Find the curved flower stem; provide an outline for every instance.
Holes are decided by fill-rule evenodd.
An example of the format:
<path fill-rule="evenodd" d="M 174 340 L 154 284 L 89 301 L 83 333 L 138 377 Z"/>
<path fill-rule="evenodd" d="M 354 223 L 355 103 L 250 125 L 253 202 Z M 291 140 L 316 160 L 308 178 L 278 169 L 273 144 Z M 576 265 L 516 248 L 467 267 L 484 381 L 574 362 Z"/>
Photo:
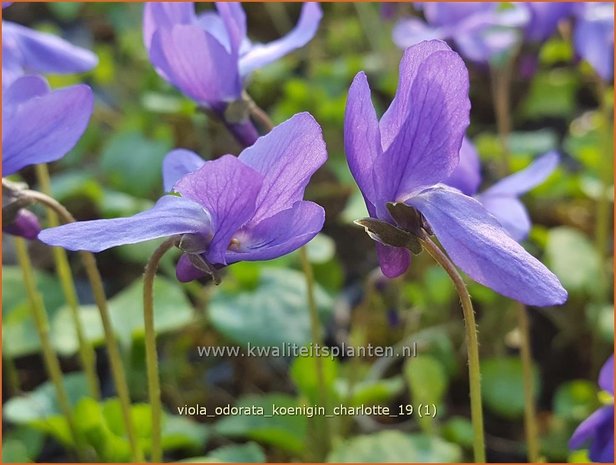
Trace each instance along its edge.
<path fill-rule="evenodd" d="M 520 357 L 522 362 L 523 376 L 524 412 L 525 433 L 527 445 L 527 454 L 529 463 L 540 463 L 540 452 L 538 430 L 536 422 L 536 412 L 533 389 L 534 374 L 532 368 L 532 356 L 529 335 L 529 323 L 526 306 L 519 302 L 515 302 L 521 341 L 520 342 Z"/>
<path fill-rule="evenodd" d="M 306 282 L 307 301 L 309 310 L 312 342 L 314 347 L 324 347 L 324 342 L 322 337 L 321 326 L 315 297 L 314 286 L 314 276 L 312 266 L 309 260 L 306 247 L 302 247 L 299 251 L 302 267 Z M 315 419 L 315 434 L 318 440 L 316 445 L 317 461 L 325 460 L 330 447 L 330 441 L 329 424 L 327 418 L 316 414 Z M 327 412 L 328 409 L 328 399 L 323 362 L 321 358 L 317 352 L 314 357 L 319 401 L 320 406 L 324 407 Z"/>
<path fill-rule="evenodd" d="M 421 244 L 433 258 L 449 275 L 459 296 L 463 312 L 465 325 L 468 356 L 471 412 L 471 417 L 474 433 L 473 447 L 474 453 L 474 462 L 479 463 L 485 463 L 485 446 L 482 403 L 481 394 L 481 380 L 477 329 L 473 306 L 466 286 L 455 266 L 436 244 L 425 234 L 420 239 Z"/>
<path fill-rule="evenodd" d="M 160 261 L 166 252 L 178 244 L 178 237 L 171 237 L 162 243 L 154 252 L 145 267 L 143 283 L 144 325 L 148 389 L 151 412 L 152 431 L 151 438 L 151 462 L 160 463 L 162 458 L 161 441 L 161 415 L 162 411 L 160 382 L 159 378 L 158 361 L 156 346 L 156 335 L 154 323 L 153 284 Z"/>
<path fill-rule="evenodd" d="M 141 449 L 138 442 L 131 411 L 131 404 L 125 372 L 120 351 L 113 328 L 102 281 L 94 255 L 88 252 L 82 251 L 80 255 L 89 281 L 91 285 L 95 301 L 100 313 L 110 365 L 120 404 L 127 436 L 130 445 L 133 462 L 140 462 L 142 458 Z M 61 204 L 51 197 L 33 190 L 24 190 L 24 195 L 54 211 L 64 223 L 68 223 L 76 221 L 71 213 Z"/>
<path fill-rule="evenodd" d="M 60 409 L 67 422 L 68 427 L 78 454 L 81 456 L 80 437 L 74 415 L 63 379 L 63 375 L 58 357 L 53 348 L 49 332 L 49 322 L 42 298 L 37 289 L 34 275 L 25 240 L 16 236 L 14 241 L 18 261 L 23 273 L 24 284 L 29 300 L 30 307 L 40 342 L 45 366 L 51 382 L 54 387 Z"/>
<path fill-rule="evenodd" d="M 70 310 L 70 314 L 74 324 L 78 342 L 79 357 L 84 371 L 91 396 L 96 400 L 100 400 L 100 390 L 96 370 L 96 355 L 92 346 L 88 343 L 80 316 L 79 303 L 66 251 L 60 247 L 52 247 L 56 271 L 60 281 L 63 293 L 67 304 Z M 37 177 L 41 191 L 47 195 L 51 195 L 51 187 L 49 174 L 46 163 L 35 166 Z M 58 226 L 59 222 L 57 214 L 53 210 L 47 209 L 47 219 L 50 227 Z"/>

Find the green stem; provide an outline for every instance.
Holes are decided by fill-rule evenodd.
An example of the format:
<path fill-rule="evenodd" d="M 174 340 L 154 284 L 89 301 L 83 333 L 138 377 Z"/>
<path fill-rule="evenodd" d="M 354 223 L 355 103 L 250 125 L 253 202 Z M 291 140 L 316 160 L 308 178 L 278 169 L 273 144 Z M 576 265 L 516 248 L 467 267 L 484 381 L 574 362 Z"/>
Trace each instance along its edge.
<path fill-rule="evenodd" d="M 479 356 L 479 347 L 477 331 L 473 306 L 468 291 L 464 282 L 453 263 L 449 259 L 433 241 L 425 234 L 420 239 L 422 245 L 433 258 L 449 275 L 459 296 L 464 316 L 468 357 L 471 414 L 474 436 L 473 441 L 474 459 L 475 463 L 486 463 L 485 446 L 481 389 L 481 378 Z"/>
<path fill-rule="evenodd" d="M 314 278 L 312 266 L 309 259 L 306 247 L 302 247 L 299 251 L 302 267 L 306 282 L 307 300 L 310 318 L 311 335 L 313 346 L 322 348 L 324 344 L 315 296 L 314 285 Z M 330 448 L 330 441 L 329 424 L 326 417 L 315 415 L 315 430 L 318 440 L 316 449 L 318 457 L 316 457 L 317 461 L 321 461 L 325 459 Z M 321 357 L 317 353 L 314 358 L 318 393 L 319 397 L 319 404 L 328 410 L 328 399 L 323 362 Z"/>
<path fill-rule="evenodd" d="M 80 439 L 73 412 L 63 380 L 63 375 L 58 357 L 53 348 L 49 334 L 49 325 L 47 315 L 42 298 L 37 289 L 32 265 L 28 253 L 26 241 L 16 236 L 14 240 L 17 258 L 23 274 L 24 284 L 28 297 L 33 318 L 40 342 L 46 370 L 53 385 L 61 412 L 65 418 L 77 452 L 81 455 Z"/>
<path fill-rule="evenodd" d="M 161 439 L 161 417 L 162 409 L 157 350 L 156 349 L 156 334 L 154 324 L 153 284 L 160 261 L 166 252 L 178 244 L 178 237 L 171 237 L 165 241 L 156 249 L 146 265 L 143 280 L 143 300 L 147 377 L 149 398 L 151 409 L 152 432 L 151 437 L 151 462 L 160 463 L 162 458 Z"/>
<path fill-rule="evenodd" d="M 525 307 L 522 303 L 515 302 L 520 334 L 520 358 L 523 370 L 524 400 L 524 417 L 525 431 L 529 461 L 536 463 L 539 459 L 540 451 L 538 439 L 538 431 L 536 421 L 536 412 L 533 394 L 533 381 L 532 358 L 530 344 L 530 336 L 528 318 Z M 513 67 L 515 61 L 512 56 L 502 69 L 494 69 L 492 74 L 493 94 L 494 105 L 497 122 L 497 128 L 503 156 L 503 176 L 510 173 L 510 157 L 509 138 L 512 128 L 510 113 L 510 96 Z"/>
<path fill-rule="evenodd" d="M 80 360 L 84 371 L 91 396 L 96 400 L 100 400 L 100 390 L 96 370 L 96 355 L 92 346 L 88 343 L 80 316 L 79 303 L 66 251 L 60 247 L 52 247 L 56 271 L 59 278 L 64 296 L 70 310 L 70 314 L 74 325 L 78 341 L 78 348 Z M 35 166 L 40 189 L 45 195 L 51 195 L 51 186 L 49 174 L 46 163 Z M 50 227 L 58 226 L 59 222 L 57 214 L 53 210 L 47 209 L 47 219 Z"/>
<path fill-rule="evenodd" d="M 596 211 L 595 236 L 595 247 L 599 256 L 603 262 L 609 255 L 608 247 L 609 237 L 612 227 L 610 220 L 611 211 L 609 193 L 610 195 L 610 187 L 613 182 L 613 170 L 612 166 L 613 156 L 613 133 L 612 114 L 606 98 L 606 87 L 602 80 L 599 78 L 598 91 L 598 96 L 600 100 L 600 110 L 602 118 L 601 125 L 602 133 L 602 142 L 605 153 L 601 158 L 605 163 L 600 172 L 601 190 L 601 194 L 597 202 Z M 600 290 L 600 298 L 605 300 L 608 289 L 607 281 L 601 273 L 602 281 L 602 287 Z"/>
<path fill-rule="evenodd" d="M 602 162 L 599 172 L 600 188 L 600 195 L 595 205 L 594 246 L 601 265 L 601 271 L 598 277 L 598 281 L 592 301 L 596 305 L 593 324 L 597 328 L 600 316 L 599 307 L 610 300 L 609 284 L 612 280 L 606 275 L 607 271 L 606 263 L 609 259 L 610 234 L 612 230 L 612 208 L 610 194 L 613 181 L 613 119 L 611 109 L 607 102 L 606 85 L 597 75 L 597 96 L 599 100 L 599 107 L 601 118 L 601 139 L 604 152 L 600 158 Z M 601 342 L 596 330 L 591 332 L 591 371 L 595 377 L 601 365 L 602 357 L 600 353 Z"/>
<path fill-rule="evenodd" d="M 529 463 L 540 463 L 540 457 L 539 435 L 536 420 L 536 410 L 534 398 L 533 387 L 534 376 L 532 366 L 533 366 L 531 349 L 529 337 L 529 322 L 526 306 L 519 302 L 515 302 L 516 309 L 520 334 L 520 356 L 522 364 L 523 375 L 524 415 L 525 432 L 528 458 Z"/>
<path fill-rule="evenodd" d="M 511 82 L 514 59 L 510 58 L 502 68 L 491 68 L 491 78 L 492 94 L 498 134 L 500 141 L 502 154 L 500 171 L 501 177 L 510 173 L 510 153 L 508 140 L 511 130 L 512 125 L 510 116 L 511 112 L 510 104 Z"/>
<path fill-rule="evenodd" d="M 85 270 L 92 289 L 95 301 L 100 313 L 111 370 L 121 408 L 127 436 L 131 450 L 132 462 L 142 462 L 142 453 L 138 442 L 131 411 L 131 404 L 128 387 L 120 350 L 116 339 L 108 307 L 102 280 L 93 254 L 83 251 L 79 253 Z M 61 204 L 51 197 L 36 191 L 25 190 L 24 195 L 54 211 L 64 223 L 70 223 L 76 221 L 71 213 Z"/>

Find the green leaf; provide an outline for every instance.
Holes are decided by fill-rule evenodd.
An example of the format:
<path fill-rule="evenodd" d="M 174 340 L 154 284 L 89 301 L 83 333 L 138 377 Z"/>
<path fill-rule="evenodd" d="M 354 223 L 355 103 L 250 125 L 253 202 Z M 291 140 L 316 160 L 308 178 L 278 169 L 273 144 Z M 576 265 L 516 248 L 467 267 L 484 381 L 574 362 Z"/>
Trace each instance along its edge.
<path fill-rule="evenodd" d="M 253 442 L 249 442 L 241 445 L 233 445 L 221 447 L 211 451 L 208 455 L 200 457 L 195 457 L 187 459 L 181 460 L 181 462 L 194 463 L 210 463 L 214 462 L 219 463 L 265 463 L 266 459 L 263 449 L 257 444 Z"/>
<path fill-rule="evenodd" d="M 2 444 L 2 463 L 30 463 L 34 461 L 34 459 L 30 454 L 30 452 L 25 444 L 15 439 L 3 439 Z"/>
<path fill-rule="evenodd" d="M 176 415 L 164 415 L 162 434 L 162 444 L 163 450 L 175 450 L 179 449 L 195 451 L 202 450 L 205 446 L 208 439 L 210 430 L 208 426 L 185 417 Z"/>
<path fill-rule="evenodd" d="M 397 376 L 388 379 L 366 380 L 355 383 L 349 398 L 349 383 L 344 379 L 337 380 L 336 385 L 338 397 L 345 399 L 345 404 L 354 407 L 377 405 L 381 405 L 393 400 L 395 396 L 401 393 L 404 387 L 402 377 Z"/>
<path fill-rule="evenodd" d="M 435 358 L 428 355 L 421 355 L 414 358 L 410 358 L 404 366 L 404 370 L 405 378 L 410 388 L 411 397 L 415 403 L 432 403 L 439 404 L 445 394 L 448 384 L 447 374 L 441 363 Z"/>
<path fill-rule="evenodd" d="M 307 415 L 274 415 L 273 406 L 282 407 L 299 407 L 297 400 L 287 394 L 268 394 L 261 396 L 252 395 L 243 397 L 237 402 L 235 406 L 251 408 L 262 407 L 265 415 L 248 415 L 242 414 L 225 417 L 215 424 L 215 429 L 217 433 L 225 436 L 247 438 L 293 453 L 298 453 L 303 450 L 306 438 L 307 424 Z"/>
<path fill-rule="evenodd" d="M 319 386 L 316 375 L 317 371 L 317 357 L 304 357 L 300 356 L 295 358 L 290 369 L 290 376 L 301 394 L 307 397 L 312 404 L 317 404 L 319 400 Z M 329 357 L 320 357 L 323 371 L 323 381 L 329 397 L 334 393 L 334 383 L 338 374 L 338 364 L 336 360 Z"/>
<path fill-rule="evenodd" d="M 443 437 L 447 440 L 466 448 L 471 449 L 474 441 L 474 430 L 471 421 L 467 418 L 455 416 L 448 420 L 443 426 L 442 431 Z"/>
<path fill-rule="evenodd" d="M 411 358 L 404 364 L 404 372 L 405 378 L 409 386 L 411 398 L 415 405 L 428 404 L 426 405 L 434 404 L 439 405 L 446 391 L 448 384 L 448 380 L 446 371 L 442 364 L 437 359 L 427 355 L 421 355 L 415 358 Z M 415 417 L 415 418 L 425 433 L 431 434 L 432 430 L 433 419 L 431 416 Z"/>
<path fill-rule="evenodd" d="M 322 233 L 320 233 L 312 239 L 306 246 L 309 260 L 313 263 L 320 264 L 324 263 L 332 259 L 335 254 L 335 242 L 329 237 Z"/>
<path fill-rule="evenodd" d="M 84 398 L 79 403 L 75 409 L 75 418 L 82 440 L 93 447 L 96 452 L 98 457 L 105 461 L 109 461 L 122 462 L 130 459 L 130 447 L 128 441 L 119 434 L 111 429 L 104 412 L 105 407 L 109 401 L 107 401 L 102 405 L 90 398 Z"/>
<path fill-rule="evenodd" d="M 597 389 L 594 383 L 586 380 L 574 380 L 561 384 L 558 388 L 554 397 L 553 405 L 555 414 L 566 419 L 570 420 L 574 423 L 579 423 L 587 417 L 600 405 L 597 396 Z"/>
<path fill-rule="evenodd" d="M 516 357 L 496 357 L 483 360 L 481 364 L 482 382 L 482 396 L 486 407 L 495 413 L 510 420 L 514 420 L 522 417 L 524 412 L 523 375 L 522 365 L 520 359 Z M 534 396 L 537 396 L 539 389 L 539 381 L 537 372 L 535 370 L 534 375 Z"/>
<path fill-rule="evenodd" d="M 545 153 L 555 148 L 558 143 L 558 136 L 554 131 L 545 129 L 534 131 L 529 131 L 525 132 L 519 131 L 511 133 L 508 139 L 509 144 L 509 148 L 512 153 L 527 154 L 533 155 Z"/>
<path fill-rule="evenodd" d="M 87 171 L 69 171 L 54 174 L 51 180 L 51 189 L 53 197 L 57 200 L 62 203 L 66 202 L 70 198 L 77 197 L 89 200 L 94 204 L 98 204 L 103 199 L 103 190 L 96 178 L 95 174 Z"/>
<path fill-rule="evenodd" d="M 5 356 L 17 357 L 36 353 L 40 348 L 39 338 L 33 320 L 29 301 L 23 283 L 22 273 L 19 267 L 11 266 L 4 266 L 2 272 L 2 308 L 3 348 Z M 59 308 L 64 302 L 63 294 L 58 281 L 55 276 L 42 272 L 35 271 L 35 277 L 38 289 L 43 298 L 45 308 L 50 319 L 56 314 Z"/>
<path fill-rule="evenodd" d="M 575 95 L 577 88 L 577 83 L 576 74 L 570 70 L 562 69 L 554 69 L 549 71 L 536 74 L 531 83 L 531 88 L 526 99 L 523 104 L 522 108 L 522 112 L 528 119 L 538 119 L 552 116 L 560 118 L 571 116 L 575 109 Z"/>
<path fill-rule="evenodd" d="M 130 131 L 114 135 L 103 150 L 101 164 L 104 173 L 111 187 L 137 197 L 147 197 L 154 192 L 160 192 L 162 188 L 162 178 L 161 171 L 163 158 L 170 149 L 170 145 L 166 142 L 156 141 L 145 138 L 141 133 Z"/>
<path fill-rule="evenodd" d="M 28 463 L 35 462 L 42 449 L 44 441 L 44 435 L 39 431 L 26 426 L 13 426 L 12 428 L 4 430 L 2 444 L 2 463 Z"/>
<path fill-rule="evenodd" d="M 437 437 L 431 437 L 414 434 L 407 434 L 397 431 L 386 431 L 375 434 L 355 437 L 336 446 L 327 458 L 327 462 L 350 463 L 411 463 L 458 462 L 462 456 L 460 448 Z"/>
<path fill-rule="evenodd" d="M 601 282 L 600 277 L 601 270 L 600 261 L 592 244 L 584 234 L 570 227 L 562 226 L 550 230 L 546 249 L 546 261 L 551 270 L 557 275 L 565 288 L 571 292 L 583 292 L 592 293 L 596 289 L 597 283 Z"/>
<path fill-rule="evenodd" d="M 36 420 L 43 420 L 61 414 L 54 388 L 54 386 L 48 381 L 39 386 L 34 390 L 21 396 L 11 398 L 4 404 L 3 413 L 4 419 L 13 423 L 20 424 L 27 424 Z M 71 373 L 63 376 L 64 383 L 71 405 L 75 405 L 80 399 L 88 395 L 88 388 L 86 380 L 82 373 Z"/>
<path fill-rule="evenodd" d="M 602 337 L 605 342 L 610 343 L 614 341 L 614 308 L 613 304 L 600 304 L 590 303 L 586 305 L 585 312 L 589 327 L 594 328 L 594 330 L 598 335 Z"/>
<path fill-rule="evenodd" d="M 193 319 L 193 311 L 190 303 L 179 285 L 162 277 L 157 277 L 154 283 L 154 314 L 155 328 L 158 333 L 170 332 L 183 327 Z M 109 309 L 113 327 L 121 343 L 128 347 L 134 337 L 143 337 L 144 326 L 143 319 L 143 302 L 142 298 L 143 284 L 140 279 L 109 300 Z M 78 342 L 70 315 L 70 310 L 66 306 L 61 308 L 52 322 L 52 337 L 59 352 L 69 355 L 75 353 L 78 348 Z M 95 345 L 102 345 L 104 341 L 104 335 L 98 309 L 92 305 L 80 307 L 80 316 L 88 339 Z"/>
<path fill-rule="evenodd" d="M 210 321 L 215 328 L 230 339 L 240 344 L 247 344 L 267 346 L 281 346 L 286 343 L 304 345 L 311 341 L 309 315 L 306 300 L 306 284 L 303 274 L 291 269 L 280 269 L 268 267 L 261 269 L 258 286 L 255 290 L 239 291 L 224 282 L 209 304 Z M 315 286 L 315 296 L 321 318 L 325 319 L 332 311 L 332 299 L 319 286 Z"/>

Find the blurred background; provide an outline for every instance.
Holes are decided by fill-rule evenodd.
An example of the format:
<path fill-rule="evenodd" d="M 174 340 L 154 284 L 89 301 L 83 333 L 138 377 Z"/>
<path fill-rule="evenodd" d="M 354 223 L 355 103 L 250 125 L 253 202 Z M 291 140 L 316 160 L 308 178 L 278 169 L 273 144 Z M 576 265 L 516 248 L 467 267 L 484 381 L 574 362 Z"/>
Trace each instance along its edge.
<path fill-rule="evenodd" d="M 307 197 L 326 207 L 325 230 L 307 247 L 318 284 L 317 297 L 328 344 L 398 346 L 417 342 L 417 358 L 325 358 L 325 376 L 332 403 L 348 405 L 386 405 L 397 411 L 400 406 L 433 403 L 439 408 L 436 417 L 336 417 L 329 422 L 333 444 L 328 460 L 342 462 L 383 461 L 463 461 L 471 458 L 472 439 L 463 323 L 458 301 L 448 277 L 425 253 L 417 256 L 405 277 L 387 281 L 377 269 L 374 243 L 352 220 L 366 216 L 364 203 L 347 167 L 343 147 L 343 118 L 347 90 L 355 73 L 366 70 L 379 115 L 387 108 L 396 89 L 401 51 L 390 38 L 396 18 L 418 14 L 410 4 L 323 4 L 324 16 L 316 37 L 305 47 L 253 74 L 247 92 L 278 124 L 300 111 L 310 111 L 323 128 L 330 158 L 308 186 Z M 523 197 L 534 226 L 523 246 L 556 273 L 569 293 L 569 301 L 559 308 L 529 308 L 541 453 L 547 461 L 585 460 L 585 452 L 570 453 L 566 444 L 575 427 L 600 405 L 596 380 L 600 367 L 613 351 L 612 231 L 604 243 L 596 238 L 596 215 L 607 173 L 610 194 L 613 170 L 611 121 L 603 119 L 594 71 L 575 57 L 568 25 L 543 44 L 523 44 L 511 66 L 511 171 L 524 168 L 536 157 L 554 148 L 561 153 L 561 164 L 548 180 Z M 179 416 L 177 406 L 299 405 L 317 402 L 313 360 L 306 358 L 199 356 L 197 346 L 307 344 L 310 340 L 305 286 L 297 253 L 271 262 L 236 264 L 226 269 L 221 286 L 194 282 L 183 286 L 174 279 L 174 253 L 166 255 L 156 282 L 156 319 L 165 420 L 163 445 L 167 461 L 198 457 L 212 461 L 310 461 L 314 426 L 306 417 Z M 114 3 L 23 3 L 3 11 L 3 18 L 60 36 L 96 52 L 99 66 L 85 75 L 49 76 L 53 88 L 87 81 L 96 93 L 96 109 L 85 136 L 70 154 L 51 166 L 53 195 L 80 220 L 132 215 L 148 207 L 162 194 L 161 162 L 168 150 L 185 147 L 209 159 L 242 151 L 227 130 L 159 77 L 150 64 L 142 40 L 142 5 Z M 3 323 L 3 461 L 74 461 L 52 388 L 47 381 L 10 237 L 4 236 L 2 284 Z M 522 379 L 515 303 L 468 280 L 478 318 L 488 456 L 489 461 L 525 461 Z M 97 255 L 125 362 L 140 435 L 147 441 L 149 419 L 145 373 L 141 289 L 143 266 L 158 244 L 154 242 L 109 250 Z M 50 249 L 34 240 L 30 248 L 50 322 L 50 332 L 75 406 L 87 393 L 76 354 L 77 341 L 57 278 Z M 497 133 L 489 67 L 469 62 L 472 107 L 469 134 L 481 157 L 484 187 L 498 181 L 502 150 Z M 79 423 L 88 424 L 98 461 L 123 461 L 129 456 L 114 400 L 77 411 Z M 300 4 L 245 4 L 250 38 L 267 42 L 289 31 L 298 19 Z M 97 367 L 104 397 L 113 398 L 114 390 L 104 349 L 101 324 L 79 259 L 71 255 L 88 338 L 97 348 Z M 34 170 L 24 169 L 22 178 L 36 189 Z M 604 102 L 611 107 L 613 91 L 608 88 Z"/>

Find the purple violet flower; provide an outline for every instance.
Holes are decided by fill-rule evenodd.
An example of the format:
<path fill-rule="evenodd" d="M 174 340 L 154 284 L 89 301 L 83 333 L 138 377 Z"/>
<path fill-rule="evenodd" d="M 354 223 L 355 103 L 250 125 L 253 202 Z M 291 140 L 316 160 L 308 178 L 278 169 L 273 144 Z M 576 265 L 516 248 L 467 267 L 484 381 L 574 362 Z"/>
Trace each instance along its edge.
<path fill-rule="evenodd" d="M 462 56 L 474 62 L 484 63 L 508 50 L 518 41 L 520 33 L 517 28 L 526 24 L 529 15 L 527 9 L 522 5 L 513 3 L 510 8 L 503 9 L 501 4 L 497 2 L 428 2 L 420 4 L 424 14 L 425 21 L 418 18 L 407 18 L 399 21 L 393 29 L 393 40 L 396 45 L 404 49 L 425 40 L 439 39 L 444 40 L 452 40 Z"/>
<path fill-rule="evenodd" d="M 525 2 L 525 5 L 529 12 L 529 21 L 525 29 L 525 34 L 528 39 L 535 42 L 544 42 L 554 34 L 561 20 L 570 16 L 574 9 L 575 3 L 568 2 Z"/>
<path fill-rule="evenodd" d="M 96 55 L 90 51 L 72 44 L 56 36 L 31 29 L 9 21 L 2 21 L 2 84 L 4 88 L 12 83 L 19 77 L 25 74 L 43 74 L 50 73 L 64 74 L 85 72 L 95 67 L 99 63 Z M 3 8 L 9 6 L 11 2 L 3 2 Z"/>
<path fill-rule="evenodd" d="M 573 434 L 569 442 L 569 449 L 577 449 L 590 444 L 589 455 L 590 459 L 594 462 L 607 463 L 614 463 L 614 406 L 612 402 L 612 405 L 607 405 L 598 409 L 579 425 Z M 600 388 L 614 396 L 614 356 L 612 355 L 601 369 L 599 377 L 599 384 Z"/>
<path fill-rule="evenodd" d="M 3 90 L 2 119 L 3 130 L 2 139 L 2 166 L 3 176 L 8 176 L 30 165 L 55 161 L 62 157 L 73 148 L 86 129 L 93 110 L 93 93 L 87 85 L 78 85 L 52 91 L 43 77 L 32 75 L 18 78 L 13 83 Z M 35 215 L 21 208 L 16 212 L 12 222 L 3 226 L 3 231 L 30 239 L 36 238 L 40 228 Z M 4 203 L 11 200 L 5 194 Z"/>
<path fill-rule="evenodd" d="M 58 160 L 74 147 L 86 129 L 93 110 L 94 98 L 90 87 L 84 84 L 77 85 L 52 91 L 44 78 L 34 75 L 19 78 L 3 91 L 2 118 L 3 129 L 2 140 L 2 162 L 3 176 L 7 176 L 15 173 L 26 166 Z"/>
<path fill-rule="evenodd" d="M 315 34 L 322 16 L 321 7 L 316 3 L 307 3 L 303 5 L 299 21 L 295 28 L 284 37 L 267 44 L 254 44 L 247 37 L 246 16 L 240 3 L 224 2 L 216 3 L 217 13 L 210 11 L 197 15 L 193 2 L 153 2 L 145 4 L 143 27 L 144 43 L 154 66 L 160 75 L 201 106 L 223 114 L 229 104 L 241 98 L 246 79 L 255 70 L 279 59 L 290 52 L 307 44 Z"/>
<path fill-rule="evenodd" d="M 461 58 L 442 41 L 427 41 L 406 49 L 401 61 L 398 89 L 390 106 L 379 121 L 376 116 L 366 75 L 358 72 L 349 90 L 345 118 L 345 149 L 350 169 L 363 194 L 370 217 L 380 224 L 388 223 L 413 234 L 412 227 L 395 222 L 390 214 L 392 203 L 402 203 L 413 209 L 421 225 L 434 233 L 453 261 L 474 280 L 504 295 L 530 305 L 544 306 L 564 303 L 567 294 L 554 274 L 522 248 L 485 209 L 478 201 L 442 183 L 456 168 L 463 137 L 469 122 L 468 73 Z M 388 245 L 377 240 L 377 253 L 382 271 L 388 277 L 396 277 L 405 272 L 410 263 L 410 251 L 405 247 Z"/>
<path fill-rule="evenodd" d="M 607 82 L 611 81 L 613 77 L 614 55 L 614 3 L 599 3 L 585 2 L 576 4 L 577 20 L 574 31 L 574 43 L 576 51 L 582 59 L 586 60 L 603 80 Z"/>
<path fill-rule="evenodd" d="M 512 238 L 519 242 L 527 237 L 531 227 L 531 223 L 527 210 L 518 197 L 540 184 L 552 173 L 559 163 L 559 154 L 552 151 L 540 157 L 523 170 L 506 177 L 479 194 L 478 189 L 481 179 L 479 158 L 475 149 L 471 142 L 465 138 L 462 144 L 460 152 L 460 162 L 450 177 L 443 182 L 448 185 L 456 188 L 466 195 L 473 197 L 481 203 L 487 211 L 495 217 Z"/>
<path fill-rule="evenodd" d="M 97 252 L 119 245 L 136 243 L 163 237 L 181 236 L 179 247 L 184 252 L 175 270 L 179 281 L 189 281 L 209 274 L 215 277 L 217 269 L 239 261 L 256 261 L 273 259 L 289 253 L 309 242 L 322 228 L 324 221 L 324 211 L 321 206 L 303 199 L 304 191 L 313 173 L 325 162 L 327 155 L 321 129 L 309 113 L 301 113 L 276 127 L 237 157 L 227 155 L 212 161 L 203 161 L 195 154 L 186 150 L 176 150 L 170 153 L 164 163 L 165 188 L 174 192 L 161 198 L 153 208 L 128 218 L 78 222 L 44 230 L 39 234 L 39 239 L 51 245 L 61 246 L 71 250 L 85 250 Z"/>

